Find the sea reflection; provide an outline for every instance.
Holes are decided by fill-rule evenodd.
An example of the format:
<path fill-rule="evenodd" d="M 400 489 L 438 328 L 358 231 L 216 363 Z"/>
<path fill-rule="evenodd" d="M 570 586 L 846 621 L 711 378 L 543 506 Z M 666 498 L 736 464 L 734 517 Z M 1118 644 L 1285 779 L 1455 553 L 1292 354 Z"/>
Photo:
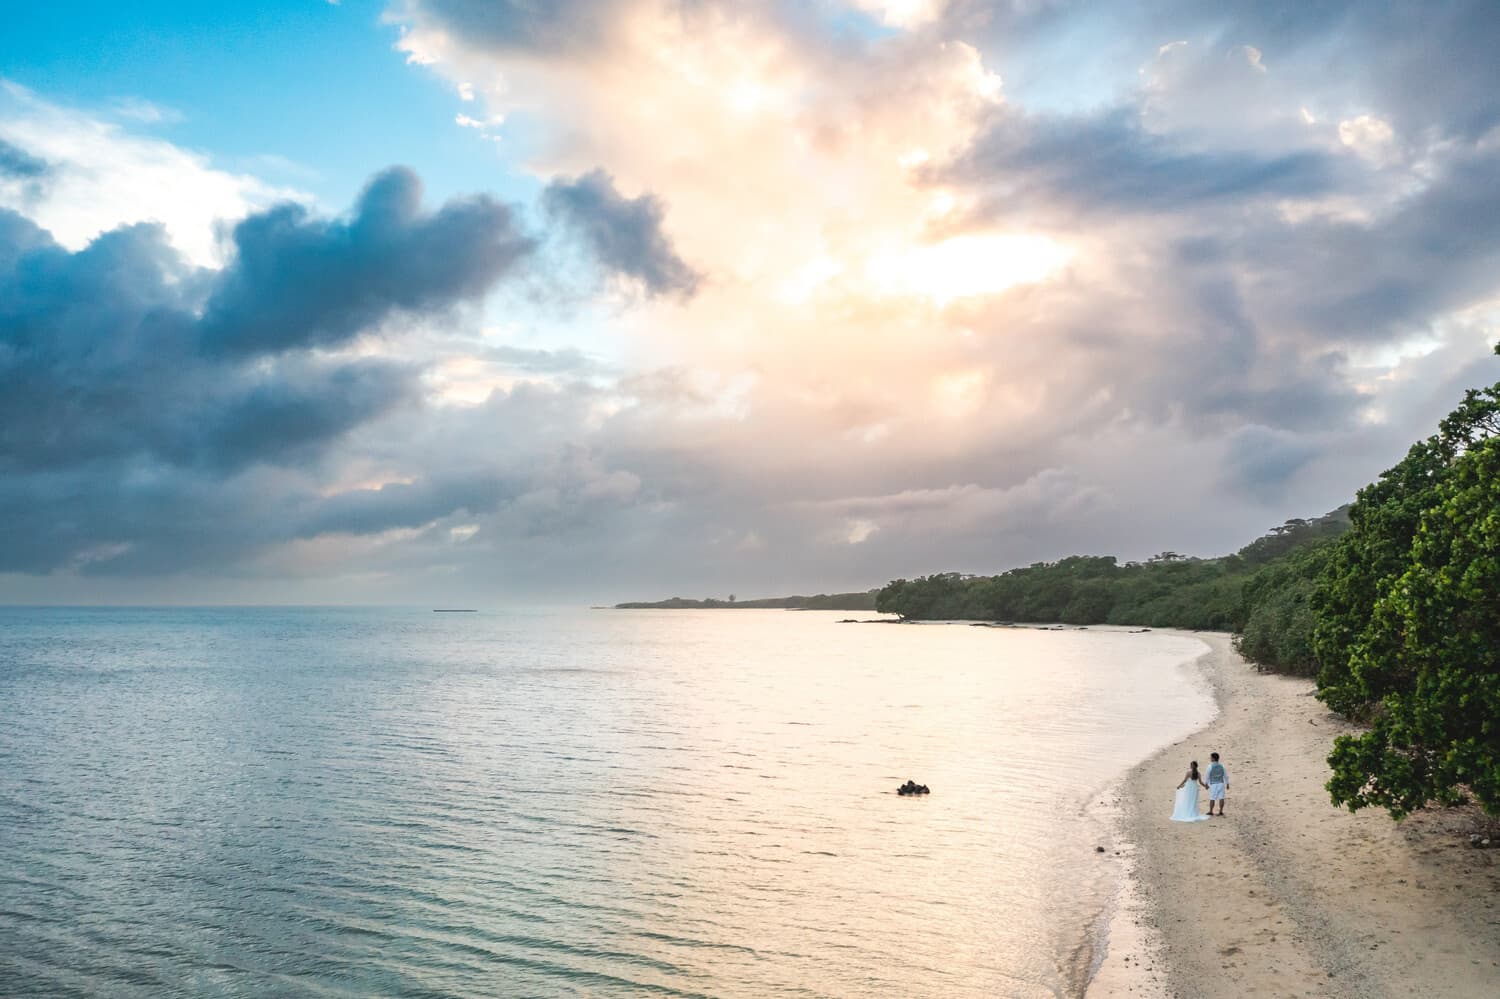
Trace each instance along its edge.
<path fill-rule="evenodd" d="M 0 749 L 0 828 L 0 927 L 13 963 L 0 966 L 5 994 L 320 991 L 338 994 L 1067 995 L 1076 989 L 1074 964 L 1119 872 L 1093 849 L 1103 834 L 1098 819 L 1080 814 L 1130 764 L 1206 718 L 1212 702 L 1183 666 L 1203 645 L 1171 635 L 836 624 L 839 614 L 740 610 L 433 615 L 419 611 L 5 611 L 0 636 Z M 900 798 L 892 792 L 908 776 L 933 787 L 930 797 Z"/>

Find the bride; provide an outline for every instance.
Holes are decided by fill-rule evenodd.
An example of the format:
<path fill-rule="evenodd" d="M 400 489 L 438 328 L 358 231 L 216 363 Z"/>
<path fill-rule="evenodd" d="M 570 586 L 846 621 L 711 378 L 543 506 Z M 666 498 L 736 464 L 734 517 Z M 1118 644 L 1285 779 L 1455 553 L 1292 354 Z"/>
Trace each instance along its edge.
<path fill-rule="evenodd" d="M 1171 821 L 1189 822 L 1206 821 L 1209 816 L 1198 814 L 1199 785 L 1206 789 L 1208 785 L 1201 778 L 1197 761 L 1193 760 L 1183 780 L 1177 787 L 1174 812 L 1171 817 Z"/>

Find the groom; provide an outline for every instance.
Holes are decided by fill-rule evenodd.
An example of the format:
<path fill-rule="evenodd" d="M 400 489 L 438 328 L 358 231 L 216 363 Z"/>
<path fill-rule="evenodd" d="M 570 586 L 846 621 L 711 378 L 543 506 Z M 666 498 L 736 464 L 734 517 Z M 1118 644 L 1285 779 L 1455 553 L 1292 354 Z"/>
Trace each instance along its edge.
<path fill-rule="evenodd" d="M 1211 761 L 1205 776 L 1209 787 L 1209 817 L 1214 815 L 1214 803 L 1218 802 L 1218 814 L 1221 818 L 1224 814 L 1224 805 L 1228 782 L 1226 769 L 1220 761 L 1219 753 L 1213 751 L 1210 755 Z"/>

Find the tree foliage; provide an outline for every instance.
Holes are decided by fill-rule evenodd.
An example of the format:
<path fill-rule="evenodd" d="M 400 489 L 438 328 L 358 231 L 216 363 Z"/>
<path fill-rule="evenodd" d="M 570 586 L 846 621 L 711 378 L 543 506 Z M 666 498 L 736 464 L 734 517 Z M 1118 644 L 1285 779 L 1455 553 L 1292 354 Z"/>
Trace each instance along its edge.
<path fill-rule="evenodd" d="M 1232 555 L 1211 559 L 1192 558 L 1166 551 L 1143 563 L 1121 563 L 1113 556 L 1073 556 L 1054 562 L 1042 562 L 993 576 L 969 576 L 952 572 L 892 581 L 876 595 L 876 609 L 912 620 L 974 620 L 1035 623 L 1108 624 L 1237 631 L 1254 625 L 1265 638 L 1245 646 L 1245 655 L 1272 668 L 1312 675 L 1311 620 L 1305 600 L 1324 563 L 1312 552 L 1322 552 L 1348 525 L 1342 508 L 1320 518 L 1291 520 Z M 1296 585 L 1297 599 L 1282 608 L 1280 587 Z"/>
<path fill-rule="evenodd" d="M 870 611 L 875 609 L 875 590 L 857 592 L 807 595 L 741 600 L 731 593 L 726 600 L 711 598 L 689 598 L 675 597 L 658 601 L 633 601 L 614 605 L 616 609 L 773 609 Z"/>
<path fill-rule="evenodd" d="M 1374 622 L 1374 612 L 1382 596 L 1408 568 L 1413 545 L 1425 513 L 1437 504 L 1439 491 L 1458 460 L 1475 443 L 1500 433 L 1500 386 L 1468 391 L 1462 404 L 1441 422 L 1438 433 L 1412 446 L 1403 460 L 1360 491 L 1349 511 L 1351 529 L 1336 549 L 1314 600 L 1317 619 L 1313 645 L 1323 668 L 1319 676 L 1320 696 L 1336 711 L 1356 716 L 1408 682 L 1400 655 L 1400 634 Z"/>
<path fill-rule="evenodd" d="M 1359 736 L 1340 736 L 1329 759 L 1335 773 L 1328 786 L 1334 801 L 1354 809 L 1376 804 L 1398 818 L 1430 802 L 1453 803 L 1469 790 L 1490 813 L 1500 813 L 1500 389 L 1500 385 L 1470 392 L 1434 435 L 1412 447 L 1404 459 L 1361 493 L 1351 511 L 1352 530 L 1338 543 L 1315 597 L 1315 650 L 1322 664 L 1318 695 L 1337 711 L 1370 719 L 1371 728 Z"/>
<path fill-rule="evenodd" d="M 1319 539 L 1300 548 L 1290 549 L 1255 572 L 1245 583 L 1243 597 L 1247 612 L 1236 641 L 1237 648 L 1246 658 L 1259 663 L 1272 665 L 1280 671 L 1305 676 L 1314 676 L 1318 671 L 1318 662 L 1313 646 L 1315 619 L 1313 599 L 1319 581 L 1337 545 L 1331 539 Z"/>

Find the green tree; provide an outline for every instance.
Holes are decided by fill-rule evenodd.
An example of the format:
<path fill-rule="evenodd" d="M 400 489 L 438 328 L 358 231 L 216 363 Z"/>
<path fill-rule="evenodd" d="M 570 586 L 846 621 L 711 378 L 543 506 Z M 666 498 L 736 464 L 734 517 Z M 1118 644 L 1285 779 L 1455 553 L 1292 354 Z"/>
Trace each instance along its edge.
<path fill-rule="evenodd" d="M 1436 504 L 1438 492 L 1459 457 L 1477 442 L 1500 433 L 1500 387 L 1499 383 L 1486 389 L 1469 391 L 1460 405 L 1441 422 L 1438 433 L 1414 445 L 1403 460 L 1380 476 L 1378 481 L 1361 489 L 1349 511 L 1351 529 L 1341 537 L 1311 604 L 1317 617 L 1312 646 L 1321 665 L 1318 694 L 1332 709 L 1357 718 L 1391 694 L 1408 688 L 1411 679 L 1400 656 L 1400 633 L 1378 625 L 1372 616 L 1379 599 L 1408 568 L 1412 548 L 1424 513 Z"/>
<path fill-rule="evenodd" d="M 973 581 L 958 573 L 939 573 L 910 580 L 900 579 L 893 581 L 880 590 L 876 597 L 876 609 L 883 613 L 894 613 L 907 620 L 949 620 L 979 616 L 979 611 L 971 610 Z"/>
<path fill-rule="evenodd" d="M 1318 666 L 1312 640 L 1316 620 L 1312 605 L 1312 596 L 1336 546 L 1324 538 L 1291 550 L 1264 565 L 1247 580 L 1243 588 L 1243 624 L 1235 640 L 1238 651 L 1249 660 L 1273 667 L 1279 671 L 1305 676 L 1317 674 Z"/>
<path fill-rule="evenodd" d="M 1489 812 L 1500 811 L 1497 765 L 1500 744 L 1500 701 L 1497 697 L 1500 612 L 1500 533 L 1495 519 L 1500 513 L 1500 386 L 1470 391 L 1433 436 L 1413 446 L 1404 459 L 1360 492 L 1350 511 L 1351 529 L 1336 543 L 1311 601 L 1316 617 L 1312 646 L 1319 662 L 1319 697 L 1337 711 L 1372 721 L 1363 735 L 1339 737 L 1329 760 L 1335 772 L 1327 786 L 1334 801 L 1354 809 L 1377 804 L 1398 818 L 1431 802 L 1452 803 L 1468 787 Z"/>
<path fill-rule="evenodd" d="M 1335 801 L 1353 809 L 1377 804 L 1398 818 L 1430 802 L 1453 803 L 1467 787 L 1488 813 L 1500 815 L 1500 437 L 1473 442 L 1448 468 L 1431 506 L 1422 516 L 1405 571 L 1381 593 L 1371 612 L 1371 629 L 1382 637 L 1355 644 L 1349 669 L 1350 677 L 1379 676 L 1384 695 L 1369 731 L 1359 736 L 1340 736 L 1329 759 L 1335 773 L 1328 787 Z"/>

